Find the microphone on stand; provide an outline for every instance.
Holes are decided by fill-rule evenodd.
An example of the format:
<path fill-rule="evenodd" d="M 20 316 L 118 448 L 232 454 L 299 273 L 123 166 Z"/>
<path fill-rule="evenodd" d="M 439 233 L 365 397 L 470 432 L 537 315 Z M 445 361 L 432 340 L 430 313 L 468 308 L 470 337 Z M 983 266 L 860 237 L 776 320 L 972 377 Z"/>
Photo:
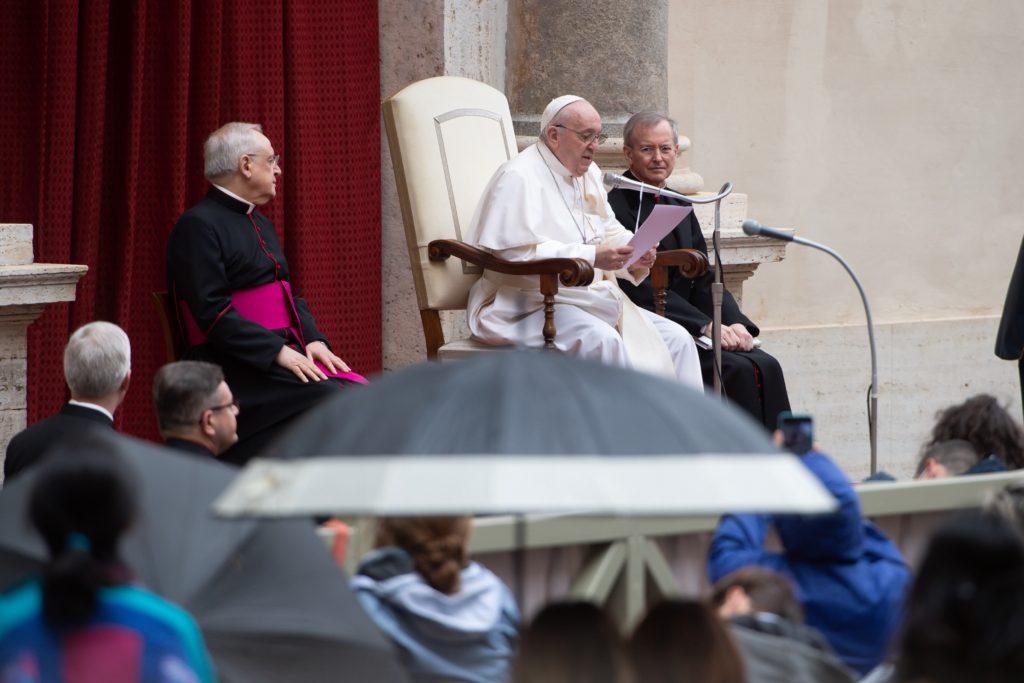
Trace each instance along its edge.
<path fill-rule="evenodd" d="M 750 236 L 762 236 L 785 241 L 794 241 L 803 242 L 798 238 L 789 232 L 764 226 L 757 221 L 752 219 L 748 219 L 743 222 L 742 227 L 744 233 Z"/>
<path fill-rule="evenodd" d="M 859 280 L 847 262 L 836 252 L 827 246 L 794 235 L 789 231 L 766 227 L 754 219 L 746 219 L 742 225 L 744 233 L 751 236 L 762 236 L 778 240 L 795 242 L 821 250 L 833 256 L 846 270 L 854 282 L 860 294 L 865 311 L 871 356 L 871 384 L 869 389 L 868 408 L 870 451 L 870 471 L 873 475 L 877 470 L 877 406 L 878 384 L 875 338 L 871 313 L 866 294 Z"/>
<path fill-rule="evenodd" d="M 612 189 L 628 189 L 665 197 L 691 202 L 692 198 L 683 195 L 664 188 L 648 184 L 622 176 L 611 171 L 604 172 L 603 180 L 606 187 Z"/>

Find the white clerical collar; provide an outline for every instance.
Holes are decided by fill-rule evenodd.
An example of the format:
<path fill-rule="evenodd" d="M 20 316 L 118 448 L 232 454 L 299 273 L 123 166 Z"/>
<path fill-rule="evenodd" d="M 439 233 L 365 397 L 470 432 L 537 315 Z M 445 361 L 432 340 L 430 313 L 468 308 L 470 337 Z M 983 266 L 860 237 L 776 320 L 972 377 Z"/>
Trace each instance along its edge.
<path fill-rule="evenodd" d="M 251 214 L 257 205 L 241 197 L 227 189 L 215 183 L 211 183 L 214 187 L 231 197 L 245 203 L 248 207 L 246 214 Z"/>
<path fill-rule="evenodd" d="M 108 410 L 101 406 L 96 404 L 69 399 L 68 403 L 73 405 L 98 411 L 107 417 L 113 422 L 114 418 L 112 414 Z"/>
<path fill-rule="evenodd" d="M 541 157 L 552 171 L 562 177 L 570 180 L 574 177 L 570 171 L 564 166 L 547 146 L 544 142 L 539 141 L 537 144 Z"/>

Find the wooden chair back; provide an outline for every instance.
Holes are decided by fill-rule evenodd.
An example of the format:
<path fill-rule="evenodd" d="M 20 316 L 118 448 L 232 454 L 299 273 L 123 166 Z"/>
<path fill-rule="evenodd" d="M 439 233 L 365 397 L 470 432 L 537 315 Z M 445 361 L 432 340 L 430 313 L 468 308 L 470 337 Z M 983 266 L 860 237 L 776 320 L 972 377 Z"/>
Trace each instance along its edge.
<path fill-rule="evenodd" d="M 459 258 L 431 260 L 428 245 L 435 240 L 463 240 L 483 191 L 496 169 L 518 152 L 507 99 L 503 93 L 483 83 L 464 78 L 443 76 L 423 80 L 410 85 L 383 101 L 384 122 L 394 169 L 414 284 L 427 343 L 428 356 L 435 357 L 439 347 L 445 344 L 438 311 L 465 309 L 469 290 L 482 273 L 482 269 Z"/>
<path fill-rule="evenodd" d="M 179 326 L 173 299 L 167 291 L 154 291 L 151 296 L 161 324 L 167 357 L 167 362 L 173 362 L 181 359 L 186 348 L 185 342 Z"/>

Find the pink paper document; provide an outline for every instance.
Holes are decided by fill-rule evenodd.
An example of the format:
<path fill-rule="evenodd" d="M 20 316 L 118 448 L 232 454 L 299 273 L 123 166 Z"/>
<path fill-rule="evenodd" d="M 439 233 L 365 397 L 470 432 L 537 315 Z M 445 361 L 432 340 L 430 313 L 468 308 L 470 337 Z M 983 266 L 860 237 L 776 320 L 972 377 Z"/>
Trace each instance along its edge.
<path fill-rule="evenodd" d="M 639 228 L 628 244 L 634 247 L 634 253 L 623 267 L 627 268 L 647 253 L 652 247 L 656 247 L 665 236 L 670 232 L 692 211 L 692 207 L 663 204 L 656 204 L 648 217 Z"/>

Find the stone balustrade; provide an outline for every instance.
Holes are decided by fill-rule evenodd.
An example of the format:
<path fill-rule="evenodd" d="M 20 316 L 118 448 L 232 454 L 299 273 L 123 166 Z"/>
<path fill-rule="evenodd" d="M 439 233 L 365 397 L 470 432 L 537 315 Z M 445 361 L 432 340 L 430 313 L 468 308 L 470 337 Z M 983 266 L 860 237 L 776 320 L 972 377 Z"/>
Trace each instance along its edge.
<path fill-rule="evenodd" d="M 33 226 L 29 224 L 0 224 L 0 454 L 6 452 L 6 446 L 11 437 L 26 426 L 27 406 L 27 326 L 38 318 L 48 304 L 75 300 L 77 282 L 89 269 L 84 265 L 33 263 Z"/>

